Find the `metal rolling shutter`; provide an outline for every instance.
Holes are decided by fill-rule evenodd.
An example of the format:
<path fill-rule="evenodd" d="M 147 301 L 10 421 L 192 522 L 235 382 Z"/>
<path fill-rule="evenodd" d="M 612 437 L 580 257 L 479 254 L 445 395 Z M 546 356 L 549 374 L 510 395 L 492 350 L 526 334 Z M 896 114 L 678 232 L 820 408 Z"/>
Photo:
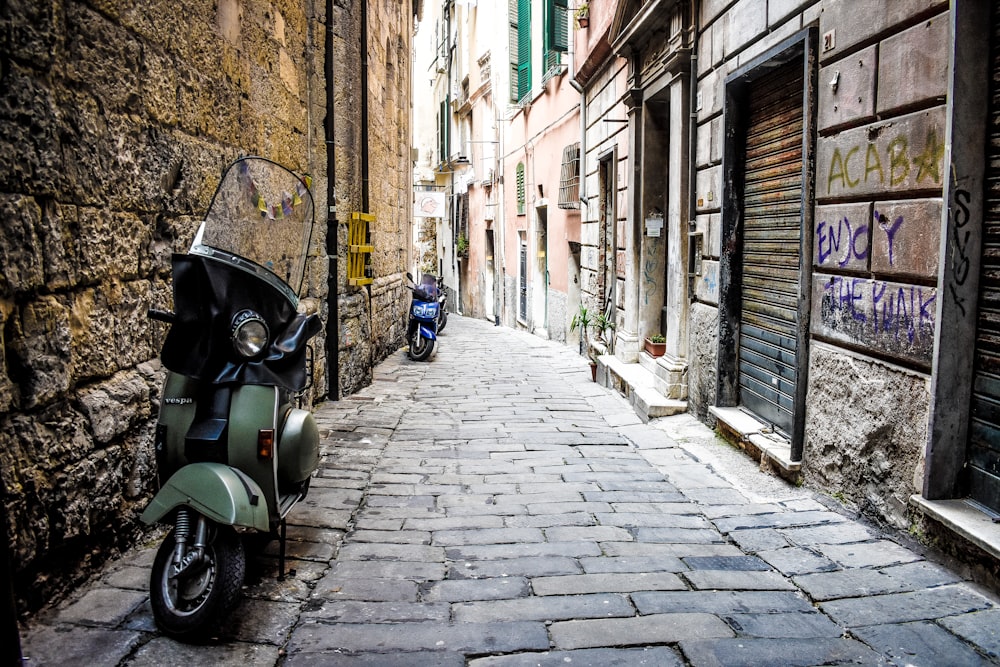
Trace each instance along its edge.
<path fill-rule="evenodd" d="M 991 76 L 987 146 L 986 183 L 983 232 L 983 253 L 980 278 L 980 288 L 969 445 L 967 453 L 967 484 L 970 498 L 1000 513 L 1000 6 L 994 4 L 992 10 L 992 33 L 990 50 Z"/>
<path fill-rule="evenodd" d="M 802 217 L 803 69 L 801 63 L 794 61 L 754 80 L 749 93 L 749 114 L 744 176 L 742 277 L 739 364 L 740 403 L 788 434 L 792 430 L 795 389 L 799 292 L 800 248 Z"/>

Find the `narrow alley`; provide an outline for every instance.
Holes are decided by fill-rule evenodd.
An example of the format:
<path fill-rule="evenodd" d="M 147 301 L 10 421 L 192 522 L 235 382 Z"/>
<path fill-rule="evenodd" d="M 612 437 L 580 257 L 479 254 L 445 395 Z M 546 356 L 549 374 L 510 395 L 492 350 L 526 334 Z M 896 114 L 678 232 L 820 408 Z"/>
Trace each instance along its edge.
<path fill-rule="evenodd" d="M 430 363 L 414 363 L 400 350 L 378 366 L 371 386 L 316 410 L 323 438 L 322 464 L 307 499 L 290 514 L 290 577 L 276 579 L 276 545 L 254 561 L 245 597 L 216 641 L 204 646 L 185 646 L 157 634 L 146 594 L 155 540 L 119 560 L 63 604 L 36 616 L 23 639 L 28 665 L 124 666 L 218 664 L 521 667 L 540 665 L 994 665 L 1000 655 L 1000 601 L 920 552 L 917 547 L 850 518 L 834 501 L 768 476 L 688 414 L 642 423 L 624 399 L 593 382 L 585 359 L 566 346 L 480 320 L 453 316 Z"/>

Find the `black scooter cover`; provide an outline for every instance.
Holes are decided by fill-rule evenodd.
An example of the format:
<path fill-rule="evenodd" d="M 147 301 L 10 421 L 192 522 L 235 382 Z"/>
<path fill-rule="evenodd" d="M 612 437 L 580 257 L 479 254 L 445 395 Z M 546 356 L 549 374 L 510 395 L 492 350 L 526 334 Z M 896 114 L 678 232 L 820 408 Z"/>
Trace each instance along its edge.
<path fill-rule="evenodd" d="M 161 355 L 162 362 L 170 371 L 215 384 L 228 383 L 277 386 L 293 391 L 301 391 L 307 384 L 305 357 L 308 340 L 321 331 L 322 325 L 319 316 L 299 314 L 287 297 L 263 280 L 246 271 L 209 257 L 187 254 L 173 254 L 172 263 L 175 319 L 168 332 Z M 269 345 L 257 358 L 247 359 L 234 352 L 230 336 L 234 316 L 245 308 L 254 311 L 264 319 L 269 329 Z"/>

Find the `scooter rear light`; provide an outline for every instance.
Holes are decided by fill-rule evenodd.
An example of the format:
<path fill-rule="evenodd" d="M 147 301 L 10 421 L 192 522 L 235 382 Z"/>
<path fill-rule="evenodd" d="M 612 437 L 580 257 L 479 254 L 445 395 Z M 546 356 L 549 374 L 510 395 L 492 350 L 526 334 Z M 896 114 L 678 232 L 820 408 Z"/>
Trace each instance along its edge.
<path fill-rule="evenodd" d="M 271 460 L 273 458 L 274 438 L 274 429 L 261 429 L 258 433 L 258 458 Z"/>

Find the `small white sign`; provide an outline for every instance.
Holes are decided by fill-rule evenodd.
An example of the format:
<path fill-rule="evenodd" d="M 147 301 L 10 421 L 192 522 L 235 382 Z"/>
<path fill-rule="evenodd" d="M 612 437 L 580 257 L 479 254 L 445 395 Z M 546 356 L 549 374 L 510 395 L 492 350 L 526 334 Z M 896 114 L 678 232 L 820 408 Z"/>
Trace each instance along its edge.
<path fill-rule="evenodd" d="M 413 211 L 415 217 L 444 217 L 445 213 L 445 193 L 442 191 L 415 191 Z"/>

